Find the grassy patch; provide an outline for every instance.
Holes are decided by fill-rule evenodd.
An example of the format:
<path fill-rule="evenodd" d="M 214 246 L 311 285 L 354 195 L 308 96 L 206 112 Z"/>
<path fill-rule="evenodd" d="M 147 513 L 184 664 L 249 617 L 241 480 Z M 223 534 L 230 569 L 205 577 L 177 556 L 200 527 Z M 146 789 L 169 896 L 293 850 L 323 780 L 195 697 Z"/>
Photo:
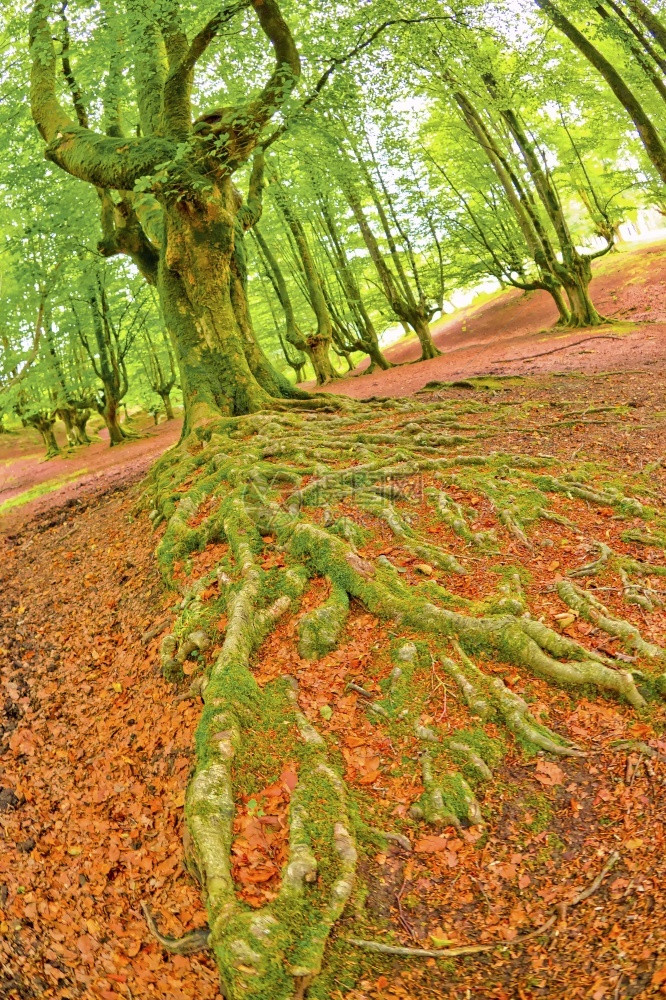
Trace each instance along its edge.
<path fill-rule="evenodd" d="M 45 481 L 7 500 L 0 504 L 0 515 L 1 515 L 13 509 L 24 505 L 42 496 L 55 491 L 65 484 L 81 477 L 87 473 L 88 469 L 84 468 L 75 472 Z"/>

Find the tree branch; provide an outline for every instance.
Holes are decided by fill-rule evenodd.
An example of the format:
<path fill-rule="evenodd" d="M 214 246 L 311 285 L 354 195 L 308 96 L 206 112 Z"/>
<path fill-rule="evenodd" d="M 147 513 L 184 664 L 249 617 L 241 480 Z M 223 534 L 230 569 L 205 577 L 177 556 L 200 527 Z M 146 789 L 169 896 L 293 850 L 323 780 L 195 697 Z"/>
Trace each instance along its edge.
<path fill-rule="evenodd" d="M 56 56 L 47 15 L 50 8 L 49 0 L 36 0 L 30 20 L 30 49 L 32 57 L 31 84 L 31 107 L 33 119 L 47 144 L 45 157 L 72 175 L 100 187 L 132 190 L 138 177 L 151 173 L 157 164 L 171 158 L 175 149 L 174 144 L 168 140 L 154 137 L 128 140 L 120 147 L 117 139 L 100 135 L 73 121 L 60 105 L 56 93 Z"/>
<path fill-rule="evenodd" d="M 276 61 L 275 69 L 259 95 L 243 107 L 232 109 L 229 115 L 223 116 L 216 130 L 230 132 L 229 148 L 229 160 L 231 164 L 244 162 L 257 142 L 262 129 L 284 103 L 298 81 L 301 71 L 300 57 L 290 30 L 282 15 L 277 0 L 250 0 L 259 21 L 260 27 L 273 48 Z"/>
<path fill-rule="evenodd" d="M 221 10 L 195 35 L 183 60 L 178 68 L 177 72 L 186 72 L 191 71 L 219 32 L 220 28 L 239 12 L 248 8 L 252 0 L 239 0 L 239 1 Z"/>
<path fill-rule="evenodd" d="M 254 155 L 252 171 L 249 182 L 248 193 L 246 201 L 239 211 L 237 219 L 245 232 L 252 227 L 260 220 L 263 209 L 263 196 L 265 160 L 263 150 L 259 149 Z"/>
<path fill-rule="evenodd" d="M 0 394 L 3 394 L 14 388 L 24 380 L 38 355 L 41 338 L 43 331 L 43 317 L 46 298 L 46 294 L 43 294 L 40 300 L 31 349 L 25 359 L 21 369 L 9 382 L 5 383 L 0 386 Z"/>
<path fill-rule="evenodd" d="M 61 7 L 62 33 L 62 45 L 61 58 L 63 73 L 71 94 L 78 122 L 83 128 L 89 128 L 89 123 L 87 110 L 83 102 L 82 94 L 73 72 L 69 56 L 70 42 L 69 26 L 66 13 L 69 0 L 63 0 Z"/>

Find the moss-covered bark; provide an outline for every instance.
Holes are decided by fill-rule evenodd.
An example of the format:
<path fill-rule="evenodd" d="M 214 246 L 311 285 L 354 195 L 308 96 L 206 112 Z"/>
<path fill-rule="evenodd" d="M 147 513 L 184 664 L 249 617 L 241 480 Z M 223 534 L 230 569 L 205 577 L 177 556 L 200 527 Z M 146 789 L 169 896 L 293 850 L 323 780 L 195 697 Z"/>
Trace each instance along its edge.
<path fill-rule="evenodd" d="M 640 661 L 615 660 L 532 617 L 521 568 L 507 564 L 507 538 L 529 559 L 539 556 L 532 529 L 550 515 L 559 527 L 578 535 L 576 523 L 548 506 L 552 494 L 618 510 L 618 516 L 642 517 L 655 522 L 641 538 L 659 542 L 666 518 L 615 488 L 556 476 L 552 459 L 455 451 L 462 438 L 436 432 L 454 422 L 445 405 L 390 401 L 313 421 L 310 414 L 260 413 L 219 422 L 194 458 L 180 451 L 164 458 L 156 469 L 153 523 L 168 522 L 158 552 L 167 577 L 177 563 L 213 540 L 229 544 L 223 563 L 185 585 L 182 620 L 163 645 L 166 670 L 209 642 L 205 631 L 224 607 L 227 621 L 220 654 L 198 670 L 204 706 L 196 743 L 196 764 L 186 801 L 188 864 L 201 883 L 209 918 L 208 945 L 213 948 L 227 997 L 301 998 L 325 961 L 325 945 L 359 877 L 356 857 L 363 849 L 362 825 L 352 822 L 357 797 L 340 776 L 333 745 L 316 730 L 316 717 L 304 715 L 295 681 L 286 676 L 259 685 L 254 672 L 262 669 L 262 644 L 284 617 L 298 657 L 313 660 L 330 653 L 341 640 L 351 607 L 388 622 L 395 644 L 390 675 L 375 694 L 356 682 L 347 685 L 365 701 L 369 718 L 393 737 L 415 739 L 414 780 L 417 784 L 405 832 L 422 821 L 439 827 L 493 823 L 482 802 L 484 784 L 492 780 L 498 753 L 485 733 L 445 732 L 424 715 L 429 696 L 419 677 L 432 678 L 434 670 L 452 681 L 476 725 L 490 724 L 528 753 L 541 752 L 558 758 L 577 757 L 586 751 L 546 725 L 514 687 L 514 671 L 569 691 L 572 698 L 603 691 L 644 713 L 651 699 L 664 696 L 663 651 L 643 638 L 640 627 L 615 615 L 567 579 L 556 586 L 562 604 L 622 641 Z M 273 753 L 298 760 L 298 783 L 291 801 L 289 853 L 275 897 L 258 911 L 243 906 L 232 881 L 230 860 L 235 803 L 252 772 L 252 747 L 267 738 Z M 484 554 L 499 562 L 497 588 L 478 601 L 458 595 L 447 581 L 473 573 Z M 473 531 L 468 510 L 452 495 L 454 489 L 485 500 L 497 519 L 493 531 Z M 429 524 L 426 507 L 456 541 L 456 554 L 411 521 L 416 512 Z M 310 578 L 325 584 L 323 603 L 299 615 Z M 422 474 L 433 484 L 414 505 L 407 490 Z M 221 590 L 210 613 L 199 596 L 214 580 Z M 628 579 L 646 572 L 641 563 L 626 557 L 620 568 Z M 375 545 L 382 521 L 393 531 L 394 545 Z M 191 528 L 191 516 L 208 500 L 207 517 Z M 414 555 L 429 562 L 414 571 L 405 570 Z M 267 553 L 280 554 L 279 569 L 267 568 Z M 511 665 L 511 683 L 502 680 L 501 664 Z"/>
<path fill-rule="evenodd" d="M 184 399 L 186 432 L 214 416 L 253 412 L 271 400 L 273 385 L 266 387 L 270 367 L 256 344 L 246 343 L 232 304 L 230 287 L 237 205 L 230 180 L 233 173 L 253 153 L 263 129 L 292 89 L 301 70 L 298 54 L 277 0 L 253 0 L 252 5 L 259 27 L 274 51 L 275 65 L 262 90 L 241 106 L 193 120 L 191 103 L 195 64 L 225 20 L 215 18 L 189 42 L 174 10 L 165 19 L 146 5 L 133 5 L 128 13 L 127 52 L 134 61 L 136 97 L 142 127 L 142 138 L 123 138 L 117 114 L 107 108 L 112 126 L 108 137 L 93 132 L 75 100 L 78 120 L 72 120 L 59 102 L 56 85 L 57 58 L 48 21 L 50 4 L 36 0 L 31 21 L 32 83 L 32 115 L 47 145 L 47 157 L 71 174 L 96 186 L 100 195 L 103 227 L 102 253 L 129 253 L 148 281 L 155 283 L 179 368 Z M 134 190 L 137 180 L 151 198 L 136 199 Z"/>

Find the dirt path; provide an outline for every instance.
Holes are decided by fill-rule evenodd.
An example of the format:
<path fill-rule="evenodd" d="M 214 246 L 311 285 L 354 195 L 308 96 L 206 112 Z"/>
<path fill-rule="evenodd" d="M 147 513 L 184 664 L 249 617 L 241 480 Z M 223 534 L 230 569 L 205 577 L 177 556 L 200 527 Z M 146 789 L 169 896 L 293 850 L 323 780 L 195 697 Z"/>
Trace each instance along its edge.
<path fill-rule="evenodd" d="M 388 371 L 362 374 L 368 362 L 361 365 L 354 376 L 335 381 L 329 388 L 357 399 L 377 395 L 399 396 L 413 394 L 430 381 L 443 381 L 481 374 L 531 374 L 558 371 L 596 372 L 613 369 L 647 368 L 666 360 L 666 248 L 662 243 L 630 247 L 599 261 L 591 287 L 593 298 L 600 312 L 613 322 L 608 328 L 560 333 L 552 328 L 558 316 L 549 296 L 541 291 L 525 295 L 517 290 L 510 290 L 479 307 L 469 307 L 453 318 L 433 326 L 433 339 L 443 353 L 441 357 L 414 365 L 405 363 L 419 360 L 419 346 L 416 338 L 401 342 L 386 351 L 387 358 L 400 367 Z M 551 350 L 554 346 L 564 348 L 556 353 L 525 361 L 519 359 Z M 591 339 L 601 333 L 617 339 Z"/>

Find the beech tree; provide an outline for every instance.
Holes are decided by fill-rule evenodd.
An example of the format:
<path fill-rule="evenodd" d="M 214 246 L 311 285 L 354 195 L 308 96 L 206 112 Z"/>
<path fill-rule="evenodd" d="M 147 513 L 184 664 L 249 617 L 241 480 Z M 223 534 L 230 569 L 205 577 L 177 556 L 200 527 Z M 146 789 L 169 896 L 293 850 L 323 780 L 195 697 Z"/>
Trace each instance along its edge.
<path fill-rule="evenodd" d="M 327 48 L 328 67 L 298 100 L 301 57 L 291 28 L 305 12 L 296 0 L 243 0 L 222 10 L 166 0 L 102 3 L 70 38 L 47 0 L 36 0 L 31 17 L 32 111 L 50 162 L 94 191 L 102 227 L 99 256 L 128 255 L 142 279 L 154 286 L 176 361 L 185 405 L 184 438 L 157 463 L 144 490 L 143 509 L 158 535 L 157 556 L 166 584 L 179 595 L 173 630 L 160 640 L 160 667 L 186 698 L 202 702 L 192 770 L 185 796 L 185 864 L 201 889 L 208 925 L 176 939 L 162 933 L 147 899 L 142 900 L 148 927 L 167 952 L 213 951 L 227 1000 L 299 1000 L 329 996 L 338 985 L 326 977 L 330 938 L 354 897 L 339 947 L 430 958 L 433 952 L 361 937 L 364 862 L 391 842 L 407 852 L 422 825 L 435 831 L 493 824 L 483 807 L 484 783 L 493 780 L 497 730 L 521 752 L 578 758 L 587 752 L 542 715 L 499 676 L 498 663 L 547 682 L 571 698 L 612 697 L 641 712 L 666 692 L 665 651 L 574 578 L 615 573 L 617 600 L 652 608 L 651 565 L 591 538 L 595 559 L 551 583 L 561 605 L 624 645 L 619 659 L 591 642 L 544 624 L 542 594 L 530 594 L 524 562 L 552 523 L 577 552 L 583 532 L 580 501 L 629 520 L 633 539 L 664 548 L 664 525 L 649 537 L 634 524 L 655 519 L 655 508 L 597 471 L 547 455 L 503 454 L 491 449 L 497 423 L 475 423 L 481 411 L 503 420 L 496 395 L 487 403 L 432 395 L 355 401 L 295 391 L 268 357 L 254 327 L 245 242 L 254 247 L 284 315 L 284 345 L 318 356 L 320 344 L 347 349 L 333 334 L 340 316 L 330 274 L 352 300 L 365 286 L 345 271 L 339 221 L 344 219 L 354 277 L 373 283 L 385 306 L 417 332 L 426 359 L 436 355 L 428 325 L 457 262 L 442 248 L 450 228 L 432 196 L 422 199 L 432 225 L 435 297 L 423 280 L 422 227 L 406 225 L 404 188 L 390 176 L 396 171 L 355 112 L 358 91 L 372 93 L 376 114 L 401 96 L 395 80 L 418 77 L 414 53 L 441 43 L 440 25 L 467 30 L 469 20 L 497 34 L 476 9 L 443 8 L 440 2 L 323 3 L 320 11 L 339 49 Z M 359 606 L 383 632 L 381 683 L 340 682 L 367 703 L 366 723 L 400 745 L 415 793 L 403 810 L 369 808 L 346 774 L 337 735 L 319 730 L 333 711 L 304 711 L 299 697 L 318 660 L 341 645 L 350 614 Z M 321 205 L 325 244 L 297 200 L 279 206 L 290 250 L 279 255 L 263 221 L 265 173 L 272 185 L 276 140 L 293 132 L 336 131 L 325 115 L 310 117 L 324 87 L 353 57 L 356 69 L 328 110 L 349 109 L 348 136 L 328 166 L 316 165 L 338 190 L 337 215 L 329 225 Z M 463 81 L 484 83 L 482 120 L 502 141 L 503 154 L 533 186 L 530 207 L 553 247 L 551 265 L 579 266 L 575 240 L 558 202 L 548 157 L 536 148 L 515 104 L 477 73 L 463 45 L 455 55 Z M 277 888 L 256 907 L 243 900 L 232 865 L 237 805 L 269 779 L 289 788 L 288 842 Z M 418 682 L 437 667 L 482 736 L 452 738 L 428 715 L 431 693 Z M 525 233 L 502 200 L 494 237 L 524 270 Z M 488 211 L 517 186 L 486 161 Z M 292 298 L 295 287 L 317 316 L 316 344 L 303 335 Z M 115 336 L 104 339 L 104 304 L 96 291 L 90 329 L 100 358 Z M 314 18 L 300 32 L 309 61 L 319 57 L 325 31 Z M 121 357 L 108 355 L 111 374 L 108 399 L 120 399 L 125 380 Z M 285 619 L 289 656 L 274 658 L 270 638 Z M 425 182 L 431 175 L 416 148 L 403 169 Z M 494 949 L 485 944 L 433 951 L 438 959 Z M 96 70 L 105 87 L 87 102 L 83 82 Z M 87 75 L 75 54 L 94 35 Z M 214 91 L 224 106 L 194 109 Z M 471 577 L 476 587 L 455 588 L 462 577 Z M 380 38 L 373 61 L 361 57 Z M 327 379 L 328 352 L 316 374 Z M 478 572 L 481 560 L 492 560 L 492 572 Z M 224 60 L 210 54 L 222 40 Z"/>
<path fill-rule="evenodd" d="M 238 200 L 231 177 L 255 152 L 265 126 L 286 101 L 300 74 L 300 61 L 292 35 L 275 0 L 256 0 L 251 4 L 258 25 L 273 49 L 276 65 L 260 92 L 246 103 L 193 117 L 192 90 L 196 65 L 227 21 L 246 6 L 242 3 L 214 16 L 190 38 L 186 36 L 178 3 L 165 1 L 155 5 L 127 4 L 126 32 L 134 71 L 134 95 L 139 116 L 141 136 L 126 136 L 117 112 L 120 50 L 113 54 L 107 90 L 107 135 L 89 128 L 87 119 L 71 117 L 57 96 L 56 78 L 58 61 L 49 20 L 51 4 L 45 1 L 34 4 L 31 20 L 32 81 L 31 90 L 32 113 L 45 142 L 48 160 L 99 190 L 103 210 L 104 232 L 101 248 L 104 253 L 128 252 L 146 278 L 155 284 L 177 358 L 189 428 L 215 415 L 254 412 L 273 398 L 250 367 L 232 302 L 230 289 Z M 150 195 L 138 199 L 137 187 Z"/>
<path fill-rule="evenodd" d="M 627 81 L 614 60 L 604 53 L 562 8 L 551 0 L 533 0 L 550 20 L 571 42 L 601 75 L 614 95 L 626 110 L 636 128 L 646 152 L 662 181 L 666 184 L 666 148 L 659 126 L 647 109 L 640 93 Z M 661 56 L 657 56 L 653 47 L 644 48 L 646 64 L 649 68 L 651 82 L 659 81 L 658 72 L 648 60 L 654 59 L 663 75 L 664 67 L 657 62 L 666 54 L 664 31 L 658 18 L 643 4 L 632 1 L 623 15 L 620 6 L 620 21 L 629 22 L 630 30 L 640 32 L 640 28 L 645 29 L 651 34 L 661 51 Z M 603 5 L 597 5 L 604 11 Z"/>

